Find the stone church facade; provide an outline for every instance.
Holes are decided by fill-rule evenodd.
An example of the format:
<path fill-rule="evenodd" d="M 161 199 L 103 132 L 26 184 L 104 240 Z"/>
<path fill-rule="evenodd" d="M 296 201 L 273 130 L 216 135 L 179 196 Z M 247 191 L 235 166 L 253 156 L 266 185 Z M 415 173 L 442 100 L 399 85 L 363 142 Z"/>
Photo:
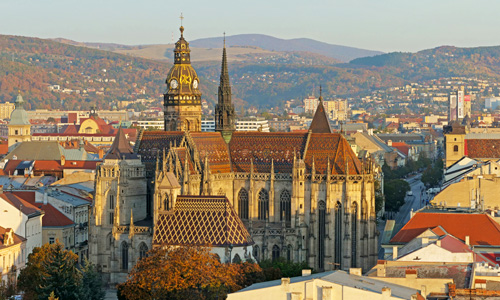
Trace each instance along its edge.
<path fill-rule="evenodd" d="M 356 157 L 347 141 L 341 134 L 332 133 L 321 97 L 309 131 L 293 133 L 234 132 L 234 106 L 232 105 L 226 54 L 224 47 L 219 98 L 216 111 L 216 132 L 200 132 L 197 121 L 202 115 L 197 109 L 197 100 L 201 97 L 188 56 L 181 69 L 190 71 L 191 81 L 184 77 L 182 93 L 177 93 L 174 87 L 179 87 L 179 65 L 175 65 L 166 80 L 168 87 L 165 97 L 165 131 L 146 131 L 140 133 L 133 151 L 128 144 L 114 145 L 97 171 L 95 205 L 93 210 L 90 258 L 106 275 L 109 282 L 120 282 L 146 249 L 151 249 L 158 228 L 164 225 L 160 216 L 166 214 L 175 207 L 177 197 L 198 196 L 225 196 L 245 226 L 252 239 L 252 256 L 258 260 L 282 257 L 295 262 L 305 261 L 317 271 L 357 267 L 366 271 L 376 264 L 378 250 L 375 208 L 374 173 L 372 161 L 361 161 Z M 176 46 L 175 59 L 183 57 L 179 49 L 189 54 L 189 45 L 182 36 Z"/>

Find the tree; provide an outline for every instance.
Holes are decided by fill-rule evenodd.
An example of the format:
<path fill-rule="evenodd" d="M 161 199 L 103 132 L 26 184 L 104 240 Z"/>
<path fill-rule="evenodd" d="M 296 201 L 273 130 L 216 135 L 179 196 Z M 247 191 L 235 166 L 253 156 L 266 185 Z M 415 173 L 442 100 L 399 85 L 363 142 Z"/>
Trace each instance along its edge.
<path fill-rule="evenodd" d="M 410 189 L 409 183 L 404 180 L 398 179 L 389 180 L 384 182 L 384 190 L 386 202 L 385 201 L 387 211 L 396 212 L 398 211 L 400 207 L 404 204 L 404 201 L 406 194 Z"/>
<path fill-rule="evenodd" d="M 301 276 L 303 269 L 311 269 L 306 262 L 300 262 L 296 263 L 296 262 L 289 261 L 282 257 L 274 260 L 262 260 L 259 264 L 264 272 L 265 277 L 266 281 L 279 279 L 283 277 L 292 277 Z"/>
<path fill-rule="evenodd" d="M 69 299 L 104 299 L 104 294 L 102 293 L 101 282 L 96 281 L 98 277 L 92 265 L 87 263 L 81 270 L 77 269 L 78 256 L 71 251 L 65 250 L 63 245 L 57 241 L 55 244 L 46 244 L 41 247 L 35 247 L 29 256 L 26 266 L 20 273 L 18 280 L 18 288 L 24 292 L 24 299 L 32 300 L 37 299 L 48 299 L 53 292 L 54 297 L 62 300 Z"/>
<path fill-rule="evenodd" d="M 142 259 L 137 263 L 129 274 L 127 281 L 118 286 L 119 294 L 119 299 L 135 300 L 144 299 L 224 299 L 227 293 L 239 289 L 238 282 L 240 278 L 236 268 L 220 262 L 217 256 L 211 253 L 209 247 L 197 246 L 185 246 L 183 247 L 167 247 L 154 249 L 148 252 L 148 256 Z"/>
<path fill-rule="evenodd" d="M 97 271 L 94 265 L 85 258 L 83 264 L 82 269 L 80 270 L 82 278 L 80 288 L 80 293 L 81 299 L 96 300 L 104 299 L 105 293 L 103 289 L 101 275 Z"/>

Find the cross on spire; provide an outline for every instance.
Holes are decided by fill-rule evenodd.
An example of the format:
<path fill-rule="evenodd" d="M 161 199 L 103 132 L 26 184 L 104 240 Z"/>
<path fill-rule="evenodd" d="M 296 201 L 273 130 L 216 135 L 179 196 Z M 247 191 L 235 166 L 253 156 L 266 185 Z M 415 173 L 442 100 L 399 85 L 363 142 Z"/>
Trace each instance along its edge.
<path fill-rule="evenodd" d="M 183 18 L 183 14 L 181 11 L 181 14 L 179 18 L 180 18 L 181 22 L 181 26 L 183 26 L 183 22 L 184 16 Z"/>
<path fill-rule="evenodd" d="M 223 35 L 224 49 L 225 47 L 225 37 L 226 33 L 224 32 L 223 31 Z"/>

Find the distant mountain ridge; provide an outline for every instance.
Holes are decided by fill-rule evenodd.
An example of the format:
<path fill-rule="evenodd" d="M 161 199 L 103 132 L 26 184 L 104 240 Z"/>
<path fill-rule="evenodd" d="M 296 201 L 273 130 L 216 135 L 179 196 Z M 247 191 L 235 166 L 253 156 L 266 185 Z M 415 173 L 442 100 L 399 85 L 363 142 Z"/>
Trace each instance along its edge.
<path fill-rule="evenodd" d="M 352 47 L 330 44 L 307 38 L 283 39 L 261 34 L 240 34 L 225 37 L 227 46 L 252 46 L 259 47 L 266 50 L 294 52 L 310 52 L 319 54 L 345 62 L 358 58 L 383 54 L 383 52 Z M 224 38 L 220 37 L 207 38 L 197 39 L 190 42 L 190 46 L 194 47 L 209 48 L 222 48 Z"/>

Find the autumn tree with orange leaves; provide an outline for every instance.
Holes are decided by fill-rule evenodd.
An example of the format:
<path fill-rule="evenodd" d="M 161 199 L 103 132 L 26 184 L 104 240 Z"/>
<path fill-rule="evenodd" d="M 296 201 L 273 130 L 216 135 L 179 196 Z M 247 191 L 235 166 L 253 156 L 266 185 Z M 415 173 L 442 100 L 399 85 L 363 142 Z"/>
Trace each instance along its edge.
<path fill-rule="evenodd" d="M 263 278 L 261 268 L 256 264 L 251 263 L 237 264 L 222 264 L 215 254 L 210 253 L 210 247 L 188 246 L 190 247 L 171 247 L 152 249 L 146 257 L 140 260 L 131 271 L 126 282 L 118 286 L 119 299 L 129 300 L 152 299 L 225 299 L 227 294 Z M 251 277 L 245 275 L 250 273 Z"/>

